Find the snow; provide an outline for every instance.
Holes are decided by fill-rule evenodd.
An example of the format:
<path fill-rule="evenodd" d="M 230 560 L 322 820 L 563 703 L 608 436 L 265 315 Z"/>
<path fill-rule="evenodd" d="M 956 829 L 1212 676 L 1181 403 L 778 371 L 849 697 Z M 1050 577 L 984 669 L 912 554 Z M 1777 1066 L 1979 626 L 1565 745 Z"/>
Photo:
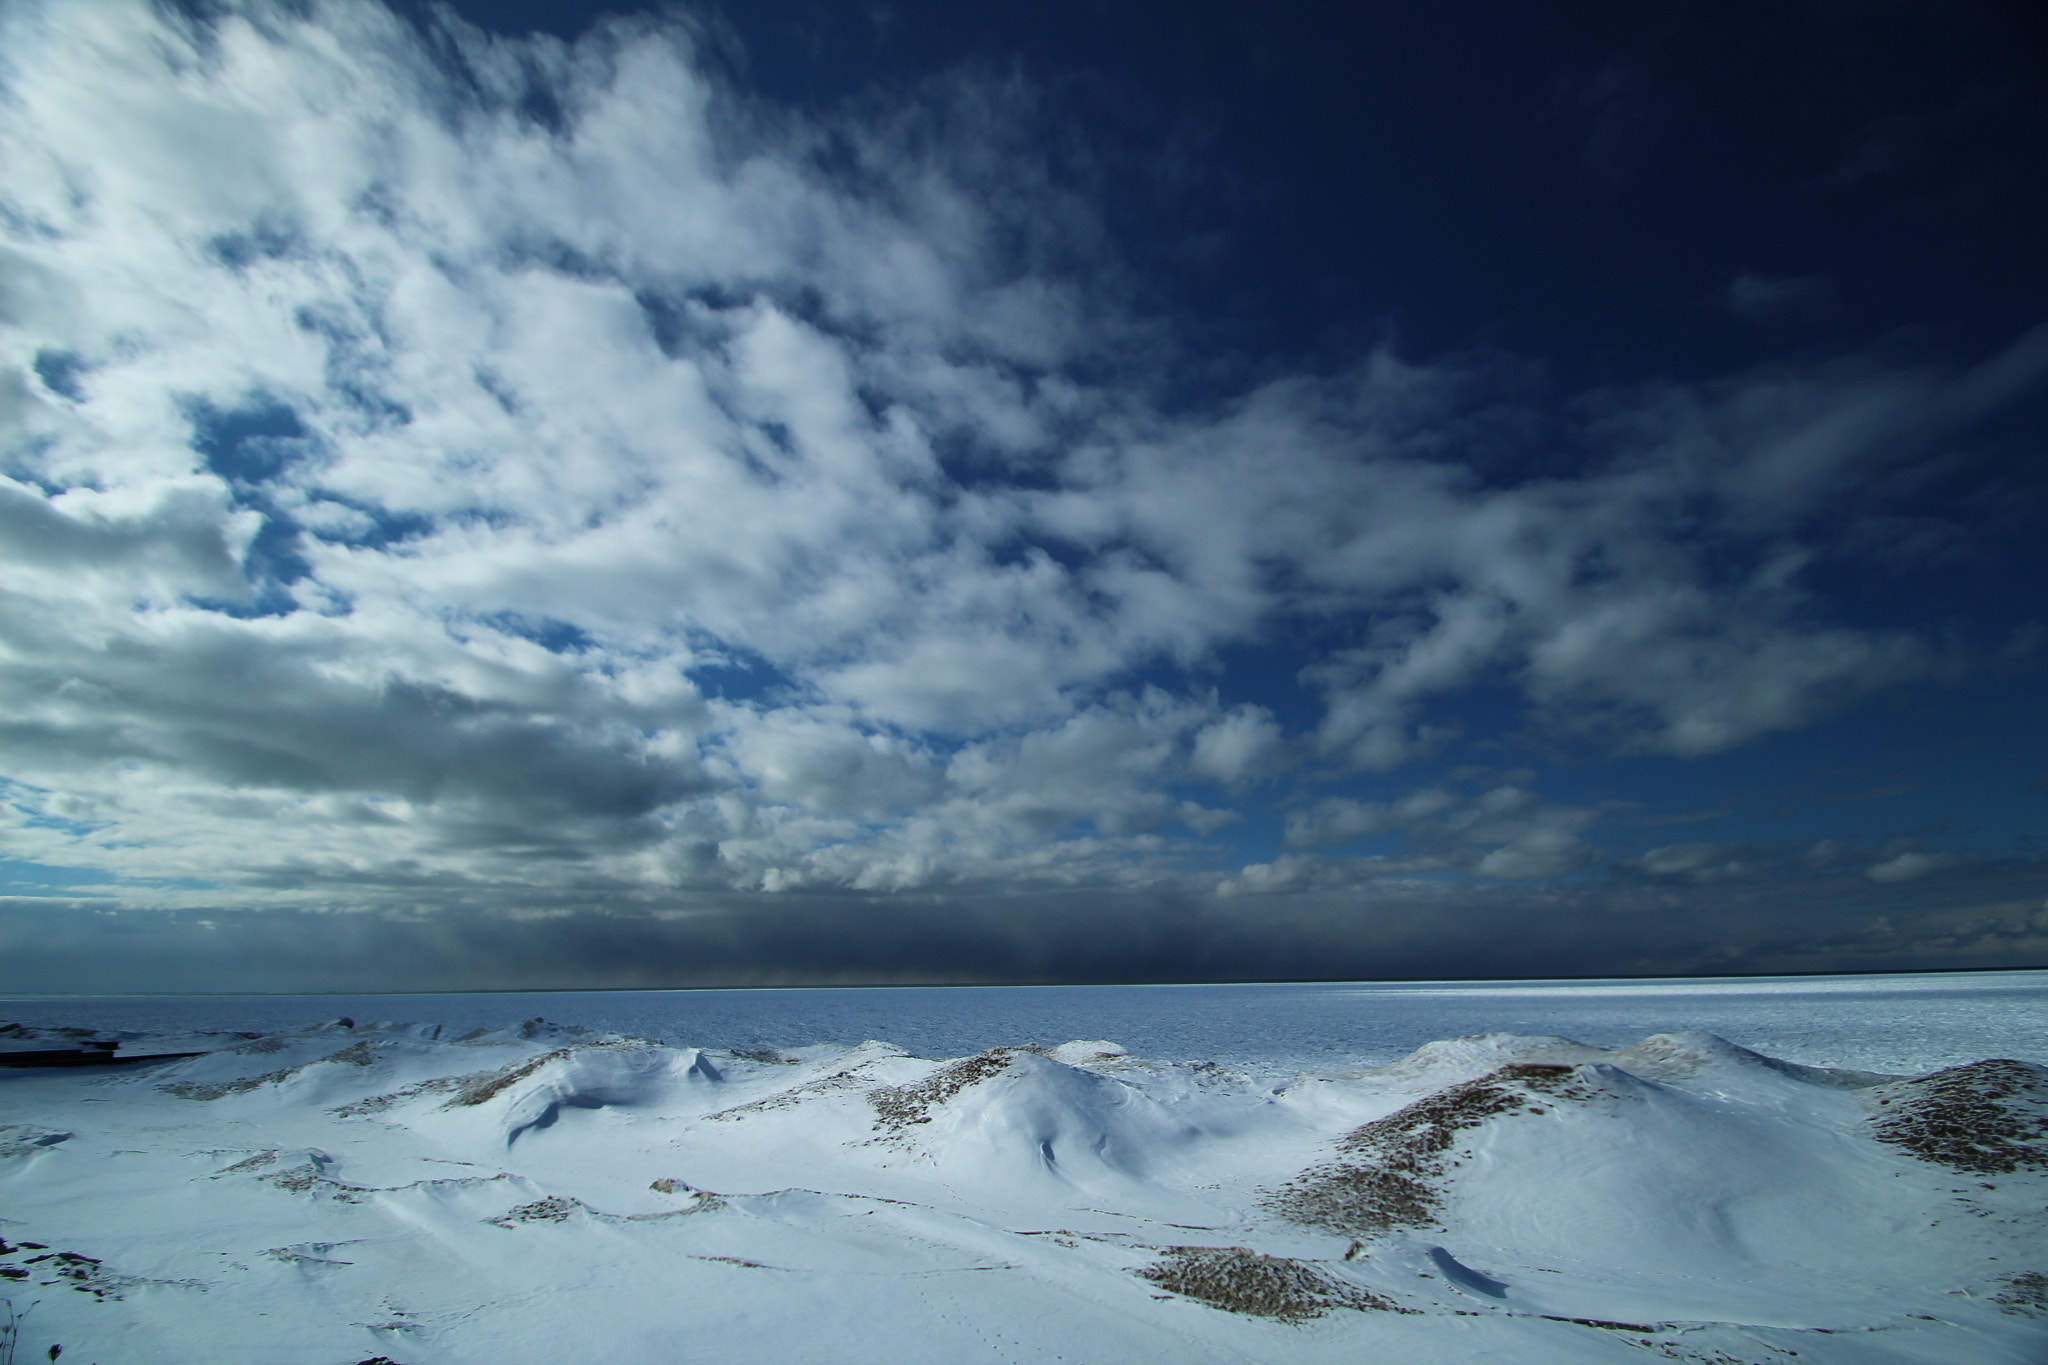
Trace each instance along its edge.
<path fill-rule="evenodd" d="M 24 1310 L 18 1358 L 89 1362 L 446 1363 L 744 1361 L 1443 1361 L 2026 1362 L 2048 1359 L 2048 1071 L 2021 1060 L 1965 1066 L 1922 1078 L 1783 1062 L 1700 1031 L 1665 1032 L 1610 1050 L 1558 1037 L 1496 1034 L 1432 1042 L 1396 1062 L 1295 1075 L 1138 1056 L 1107 1040 L 1001 1047 L 934 1061 L 881 1041 L 778 1049 L 697 1047 L 529 1022 L 486 1031 L 336 1020 L 279 1032 L 121 1036 L 121 1053 L 201 1051 L 159 1063 L 0 1071 L 0 1295 Z M 17 1029 L 18 1052 L 102 1036 Z"/>

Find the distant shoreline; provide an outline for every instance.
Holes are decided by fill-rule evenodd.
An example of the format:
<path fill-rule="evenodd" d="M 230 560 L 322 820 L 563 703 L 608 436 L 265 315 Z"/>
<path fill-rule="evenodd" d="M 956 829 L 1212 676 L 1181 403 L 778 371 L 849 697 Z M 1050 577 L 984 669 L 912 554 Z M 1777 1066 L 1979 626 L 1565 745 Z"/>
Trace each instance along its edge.
<path fill-rule="evenodd" d="M 1785 981 L 1926 976 L 1952 977 L 2006 973 L 2048 973 L 2048 964 L 2032 966 L 1991 966 L 1883 969 L 1843 972 L 1774 972 L 1653 976 L 1599 975 L 1579 977 L 1339 978 L 1145 981 L 1091 981 L 788 983 L 747 985 L 510 987 L 389 990 L 50 993 L 0 992 L 0 1002 L 24 1000 L 268 999 L 597 994 L 660 994 L 732 992 L 934 990 L 1116 989 L 1347 986 L 1386 988 L 1438 986 L 1592 985 L 1631 982 L 1678 985 L 1684 983 Z"/>

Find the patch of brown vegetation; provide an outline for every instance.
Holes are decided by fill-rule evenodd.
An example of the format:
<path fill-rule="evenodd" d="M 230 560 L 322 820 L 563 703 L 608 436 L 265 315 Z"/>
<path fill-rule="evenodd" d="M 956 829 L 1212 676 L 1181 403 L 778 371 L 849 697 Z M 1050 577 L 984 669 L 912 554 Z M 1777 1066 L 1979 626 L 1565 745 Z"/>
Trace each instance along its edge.
<path fill-rule="evenodd" d="M 327 1176 L 323 1162 L 310 1160 L 259 1178 L 264 1182 L 291 1193 L 300 1194 L 323 1194 L 334 1202 L 357 1204 L 364 1202 L 364 1192 L 358 1187 L 346 1184 Z"/>
<path fill-rule="evenodd" d="M 1659 1326 L 1650 1324 L 1640 1324 L 1606 1320 L 1545 1314 L 1541 1315 L 1545 1320 L 1563 1322 L 1610 1331 L 1637 1333 L 1654 1333 L 1662 1330 Z"/>
<path fill-rule="evenodd" d="M 1046 1238 L 1056 1244 L 1069 1249 L 1077 1249 L 1081 1241 L 1102 1242 L 1105 1238 L 1069 1229 L 1044 1229 L 1040 1230 L 1021 1230 L 1016 1234 L 1021 1236 Z"/>
<path fill-rule="evenodd" d="M 281 1083 L 304 1070 L 304 1066 L 292 1066 L 257 1076 L 217 1082 L 179 1082 L 159 1086 L 162 1091 L 190 1100 L 209 1101 L 230 1095 L 250 1092 L 266 1085 Z M 375 1051 L 367 1041 L 360 1041 L 318 1060 L 365 1068 L 376 1061 Z M 266 1052 L 279 1050 L 283 1045 L 260 1046 L 276 1040 L 265 1039 L 232 1052 Z"/>
<path fill-rule="evenodd" d="M 862 1061 L 796 1086 L 706 1115 L 706 1121 L 736 1121 L 747 1116 L 797 1105 L 808 1099 L 861 1084 L 864 1078 L 860 1074 L 872 1063 Z"/>
<path fill-rule="evenodd" d="M 550 1062 L 565 1059 L 571 1055 L 570 1049 L 558 1048 L 519 1064 L 495 1071 L 456 1079 L 453 1087 L 456 1092 L 442 1108 L 470 1107 L 481 1105 Z"/>
<path fill-rule="evenodd" d="M 593 1212 L 593 1216 L 603 1221 L 628 1222 L 626 1223 L 660 1221 L 719 1211 L 729 1206 L 724 1196 L 712 1192 L 682 1187 L 681 1192 L 689 1196 L 692 1202 L 679 1208 L 656 1212 L 619 1216 Z"/>
<path fill-rule="evenodd" d="M 0 1124 L 0 1158 L 34 1155 L 71 1139 L 76 1135 L 68 1131 L 49 1129 L 33 1125 Z"/>
<path fill-rule="evenodd" d="M 0 1265 L 0 1281 L 21 1282 L 41 1288 L 67 1287 L 101 1301 L 123 1299 L 126 1290 L 148 1285 L 204 1289 L 204 1285 L 194 1280 L 150 1280 L 111 1272 L 100 1259 L 74 1252 L 54 1249 L 44 1243 L 31 1240 L 12 1245 L 0 1237 L 0 1258 L 18 1260 L 18 1264 Z M 0 1336 L 0 1348 L 7 1344 L 4 1336 Z M 0 1349 L 0 1359 L 10 1358 Z"/>
<path fill-rule="evenodd" d="M 275 1163 L 279 1154 L 276 1148 L 253 1154 L 222 1169 L 216 1176 L 229 1174 L 250 1172 L 261 1169 Z"/>
<path fill-rule="evenodd" d="M 1870 1120 L 1874 1137 L 1930 1162 L 1973 1174 L 1999 1174 L 2048 1169 L 2048 1071 L 2011 1059 L 1993 1059 L 1952 1067 L 1871 1092 L 1880 1112 Z"/>
<path fill-rule="evenodd" d="M 371 1096 L 336 1107 L 329 1111 L 336 1116 L 346 1118 L 360 1117 L 381 1112 L 395 1105 L 424 1094 L 436 1093 L 452 1090 L 487 1073 L 477 1075 L 435 1078 L 420 1082 L 397 1091 Z"/>
<path fill-rule="evenodd" d="M 566 1222 L 574 1213 L 583 1208 L 579 1201 L 559 1196 L 549 1196 L 515 1208 L 500 1216 L 486 1221 L 498 1226 L 509 1228 L 521 1223 Z"/>
<path fill-rule="evenodd" d="M 2003 1311 L 2011 1314 L 2048 1316 L 2048 1274 L 2037 1272 L 2022 1272 L 2004 1278 L 2004 1288 L 1989 1297 L 1991 1301 L 2000 1305 Z"/>
<path fill-rule="evenodd" d="M 336 1243 L 310 1243 L 303 1249 L 295 1247 L 278 1247 L 265 1249 L 260 1254 L 269 1259 L 292 1265 L 302 1265 L 349 1266 L 355 1263 L 329 1257 L 325 1253 L 336 1249 Z"/>
<path fill-rule="evenodd" d="M 322 1178 L 321 1172 L 313 1165 L 308 1163 L 288 1168 L 273 1175 L 263 1178 L 266 1182 L 293 1193 L 309 1193 Z"/>
<path fill-rule="evenodd" d="M 1139 1276 L 1173 1292 L 1230 1312 L 1297 1323 L 1320 1317 L 1336 1309 L 1407 1312 L 1387 1299 L 1323 1273 L 1301 1261 L 1262 1254 L 1243 1247 L 1175 1246 L 1164 1248 L 1165 1258 L 1136 1272 Z"/>
<path fill-rule="evenodd" d="M 878 1131 L 899 1132 L 907 1127 L 932 1122 L 931 1109 L 964 1090 L 1007 1069 L 1016 1053 L 1024 1049 L 997 1047 L 948 1064 L 913 1085 L 877 1087 L 866 1096 L 878 1115 L 874 1126 Z"/>
<path fill-rule="evenodd" d="M 48 1251 L 43 1254 L 24 1258 L 23 1268 L 33 1266 L 39 1268 L 20 1277 L 26 1279 L 30 1274 L 50 1276 L 38 1282 L 45 1287 L 64 1285 L 103 1301 L 110 1298 L 119 1301 L 123 1296 L 118 1290 L 135 1282 L 125 1277 L 109 1276 L 99 1259 L 68 1251 Z"/>
<path fill-rule="evenodd" d="M 1353 1130 L 1336 1143 L 1343 1158 L 1311 1169 L 1263 1199 L 1262 1204 L 1290 1221 L 1348 1236 L 1370 1236 L 1398 1228 L 1431 1226 L 1437 1217 L 1442 1197 L 1432 1182 L 1443 1177 L 1459 1134 L 1511 1112 L 1543 1113 L 1535 1098 L 1578 1099 L 1590 1096 L 1568 1066 L 1519 1063 L 1504 1066 L 1478 1079 L 1454 1085 Z"/>
<path fill-rule="evenodd" d="M 217 1082 L 179 1082 L 159 1086 L 160 1090 L 178 1097 L 198 1101 L 211 1101 L 231 1095 L 250 1092 L 265 1085 L 276 1084 L 288 1079 L 299 1071 L 300 1067 L 290 1067 L 257 1076 Z"/>

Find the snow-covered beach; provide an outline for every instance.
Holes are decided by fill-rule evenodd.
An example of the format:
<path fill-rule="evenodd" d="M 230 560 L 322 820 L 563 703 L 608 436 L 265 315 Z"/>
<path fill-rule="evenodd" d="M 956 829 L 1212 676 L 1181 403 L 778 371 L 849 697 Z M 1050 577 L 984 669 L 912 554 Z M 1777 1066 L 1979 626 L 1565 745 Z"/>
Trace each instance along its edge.
<path fill-rule="evenodd" d="M 2048 1076 L 2031 1054 L 1907 1075 L 1783 1062 L 1694 1029 L 1653 1035 L 1616 1049 L 1511 1033 L 1435 1041 L 1394 1062 L 1272 1076 L 1206 1061 L 1148 1059 L 1107 1040 L 1012 1044 L 954 1057 L 917 1057 L 887 1042 L 703 1048 L 534 1020 L 481 1031 L 339 1019 L 277 1030 L 124 1033 L 115 1055 L 197 1052 L 173 1061 L 0 1071 L 0 1292 L 20 1313 L 19 1359 L 194 1362 L 913 1361 L 1348 1360 L 2022 1362 L 2048 1355 Z M 78 1048 L 94 1036 L 35 1024 L 0 1040 L 15 1051 Z"/>

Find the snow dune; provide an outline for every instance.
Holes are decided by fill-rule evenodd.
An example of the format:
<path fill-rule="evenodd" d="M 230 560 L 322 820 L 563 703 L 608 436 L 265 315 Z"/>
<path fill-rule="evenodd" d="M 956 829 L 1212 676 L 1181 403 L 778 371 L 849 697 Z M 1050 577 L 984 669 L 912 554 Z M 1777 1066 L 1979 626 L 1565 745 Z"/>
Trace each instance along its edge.
<path fill-rule="evenodd" d="M 0 1294 L 21 1312 L 19 1357 L 86 1362 L 446 1363 L 587 1361 L 1388 1361 L 2036 1362 L 2048 1353 L 2048 1070 L 1998 1059 L 1913 1078 L 1789 1065 L 1699 1033 L 1663 1034 L 1612 1052 L 1561 1039 L 1493 1035 L 1432 1043 L 1390 1067 L 1263 1082 L 1219 1066 L 1149 1061 L 1097 1040 L 923 1060 L 882 1042 L 776 1051 L 681 1048 L 543 1023 L 446 1038 L 439 1029 L 337 1022 L 290 1034 L 119 1039 L 119 1053 L 197 1052 L 159 1063 L 0 1069 Z M 85 1047 L 108 1038 L 15 1029 L 16 1052 Z"/>

